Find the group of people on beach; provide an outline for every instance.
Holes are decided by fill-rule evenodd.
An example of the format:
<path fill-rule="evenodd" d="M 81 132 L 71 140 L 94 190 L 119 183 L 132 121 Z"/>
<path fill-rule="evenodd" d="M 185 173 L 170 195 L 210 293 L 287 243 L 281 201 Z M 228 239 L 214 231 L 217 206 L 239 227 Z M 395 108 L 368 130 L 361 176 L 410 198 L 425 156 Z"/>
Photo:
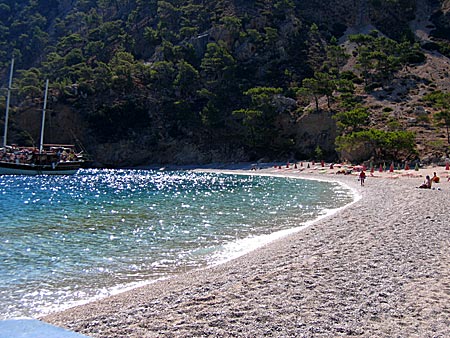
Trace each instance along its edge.
<path fill-rule="evenodd" d="M 431 179 L 429 175 L 427 175 L 425 181 L 417 188 L 428 189 L 432 189 L 432 184 L 434 183 L 438 183 L 440 182 L 440 178 L 437 175 L 435 171 L 433 174 L 433 178 L 432 176 Z M 364 186 L 365 181 L 366 177 L 364 170 L 362 170 L 359 175 L 358 181 L 359 179 L 361 186 Z M 449 176 L 449 180 L 450 182 L 450 178 Z"/>
<path fill-rule="evenodd" d="M 431 189 L 432 187 L 432 183 L 439 183 L 440 181 L 440 179 L 437 175 L 435 171 L 432 178 L 431 179 L 429 175 L 427 175 L 425 180 L 423 184 L 422 184 L 417 188 L 427 189 Z"/>
<path fill-rule="evenodd" d="M 353 167 L 352 166 L 348 167 L 345 167 L 341 170 L 337 170 L 334 174 L 343 174 L 348 175 L 352 174 L 354 168 L 358 173 L 358 180 L 361 186 L 364 186 L 367 175 L 365 171 L 367 167 L 363 166 L 357 166 Z M 432 177 L 429 175 L 427 175 L 425 181 L 419 186 L 416 188 L 427 189 L 435 189 L 431 187 L 433 183 L 440 183 L 440 178 L 435 171 Z M 257 164 L 253 164 L 250 170 L 255 170 L 260 169 Z M 370 172 L 370 178 L 375 176 L 373 173 L 374 171 L 372 166 Z M 333 163 L 329 165 L 329 169 L 334 169 L 334 165 Z M 275 165 L 274 168 L 282 169 L 281 165 Z M 325 163 L 322 160 L 321 165 L 322 169 L 325 167 Z M 300 171 L 304 170 L 303 166 L 303 162 L 300 163 L 301 168 Z M 310 163 L 307 163 L 306 169 L 311 168 Z M 293 168 L 297 170 L 297 165 L 295 162 Z M 289 161 L 285 168 L 289 168 L 290 164 Z M 405 170 L 409 170 L 409 166 L 407 166 Z M 446 170 L 449 170 L 447 163 Z M 450 182 L 450 175 L 447 180 Z M 311 165 L 315 165 L 314 160 Z M 391 167 L 390 172 L 394 171 Z M 380 173 L 382 170 L 380 165 L 380 167 Z M 441 190 L 439 187 L 437 190 Z M 339 168 L 342 166 L 340 164 Z"/>

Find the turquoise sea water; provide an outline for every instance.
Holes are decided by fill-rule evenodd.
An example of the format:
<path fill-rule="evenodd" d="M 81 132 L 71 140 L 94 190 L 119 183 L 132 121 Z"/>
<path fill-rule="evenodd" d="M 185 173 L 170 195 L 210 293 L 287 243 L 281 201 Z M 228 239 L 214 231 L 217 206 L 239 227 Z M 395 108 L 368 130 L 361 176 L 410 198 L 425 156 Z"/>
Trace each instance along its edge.
<path fill-rule="evenodd" d="M 107 295 L 128 287 L 235 257 L 272 238 L 278 232 L 297 228 L 334 208 L 340 207 L 352 201 L 352 193 L 338 184 L 295 179 L 258 176 L 230 175 L 181 171 L 115 170 L 80 170 L 78 174 L 71 176 L 0 176 L 0 319 L 34 316 L 79 302 Z"/>

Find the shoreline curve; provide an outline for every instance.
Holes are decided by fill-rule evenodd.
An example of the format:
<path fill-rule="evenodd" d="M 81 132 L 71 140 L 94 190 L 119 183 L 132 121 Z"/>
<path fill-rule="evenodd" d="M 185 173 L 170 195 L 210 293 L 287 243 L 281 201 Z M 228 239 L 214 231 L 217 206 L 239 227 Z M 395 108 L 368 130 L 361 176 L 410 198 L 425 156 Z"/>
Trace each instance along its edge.
<path fill-rule="evenodd" d="M 450 183 L 442 181 L 440 190 L 414 189 L 422 181 L 417 177 L 388 177 L 368 178 L 365 187 L 360 187 L 355 176 L 343 176 L 333 175 L 325 178 L 345 183 L 360 193 L 362 198 L 337 213 L 320 220 L 303 230 L 292 234 L 224 264 L 191 272 L 100 300 L 43 317 L 44 321 L 93 337 L 197 337 L 202 336 L 247 337 L 274 336 L 331 337 L 349 335 L 388 337 L 393 336 L 442 337 L 450 335 L 450 229 L 448 222 L 450 211 Z M 294 172 L 301 178 L 321 178 L 322 174 L 301 172 Z M 280 172 L 273 169 L 261 169 L 262 173 Z"/>

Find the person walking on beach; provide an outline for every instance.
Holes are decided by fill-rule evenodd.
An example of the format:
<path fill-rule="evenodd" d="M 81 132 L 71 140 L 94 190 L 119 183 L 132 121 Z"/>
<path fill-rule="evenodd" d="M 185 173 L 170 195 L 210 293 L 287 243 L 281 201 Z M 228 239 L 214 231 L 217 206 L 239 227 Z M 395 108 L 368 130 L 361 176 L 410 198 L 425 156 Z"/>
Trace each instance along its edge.
<path fill-rule="evenodd" d="M 366 177 L 366 175 L 364 171 L 365 170 L 362 170 L 359 176 L 359 178 L 361 186 L 364 186 L 364 182 Z"/>

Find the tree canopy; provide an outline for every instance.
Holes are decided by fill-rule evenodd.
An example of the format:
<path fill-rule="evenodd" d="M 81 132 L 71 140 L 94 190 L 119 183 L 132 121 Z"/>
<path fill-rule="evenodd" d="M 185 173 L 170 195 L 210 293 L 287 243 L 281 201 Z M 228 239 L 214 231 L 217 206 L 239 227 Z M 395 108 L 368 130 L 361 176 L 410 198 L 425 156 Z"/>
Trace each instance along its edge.
<path fill-rule="evenodd" d="M 162 152 L 170 145 L 193 143 L 199 148 L 213 154 L 220 152 L 232 155 L 238 152 L 250 153 L 249 159 L 271 155 L 296 153 L 295 130 L 301 123 L 301 117 L 309 112 L 333 115 L 338 127 L 337 151 L 349 149 L 362 140 L 369 140 L 374 154 L 379 157 L 410 153 L 411 134 L 383 132 L 372 127 L 372 111 L 361 105 L 362 97 L 376 88 L 390 86 L 398 71 L 425 60 L 419 44 L 396 33 L 388 36 L 390 30 L 353 35 L 349 39 L 356 47 L 352 53 L 337 42 L 348 23 L 337 22 L 334 17 L 320 18 L 329 9 L 314 2 L 296 0 L 256 1 L 141 0 L 115 1 L 104 0 L 46 1 L 26 0 L 22 1 L 2 0 L 0 4 L 0 63 L 6 70 L 11 56 L 15 57 L 18 70 L 14 78 L 18 101 L 25 105 L 40 96 L 45 79 L 49 77 L 53 103 L 62 105 L 86 122 L 85 138 L 92 144 L 132 140 L 144 148 L 158 148 Z M 391 17 L 398 13 L 411 13 L 412 0 L 399 1 L 377 1 L 367 5 L 374 9 L 389 8 Z M 443 112 L 435 115 L 436 121 L 447 124 L 448 98 L 436 92 L 425 99 Z M 310 144 L 304 154 L 313 155 L 318 144 Z M 349 70 L 349 58 L 357 65 Z M 6 78 L 5 71 L 0 76 Z"/>

